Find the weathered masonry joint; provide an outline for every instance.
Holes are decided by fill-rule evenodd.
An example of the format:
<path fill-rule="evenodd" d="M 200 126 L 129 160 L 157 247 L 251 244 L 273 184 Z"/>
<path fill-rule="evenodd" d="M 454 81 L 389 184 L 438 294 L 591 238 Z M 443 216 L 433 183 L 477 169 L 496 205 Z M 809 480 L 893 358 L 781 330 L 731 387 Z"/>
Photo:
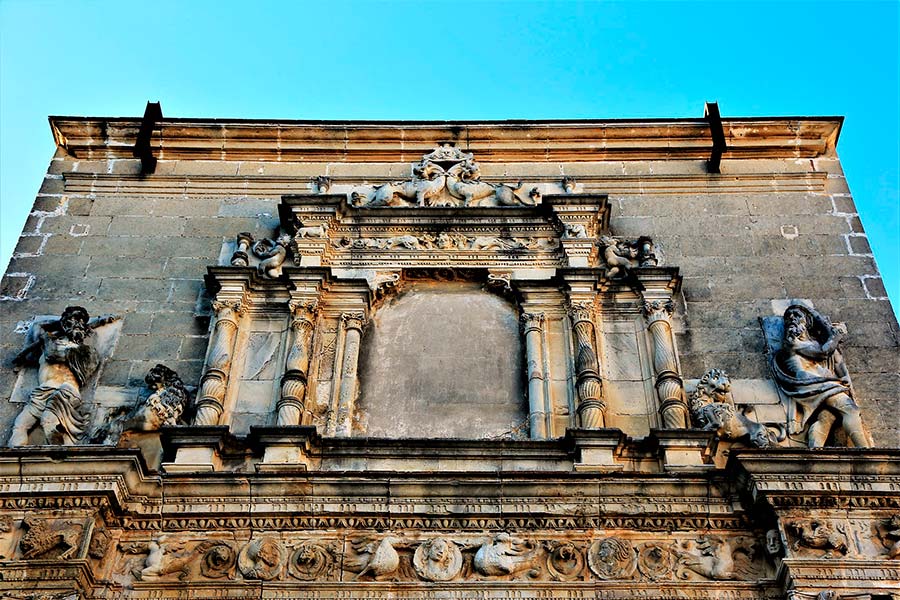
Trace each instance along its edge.
<path fill-rule="evenodd" d="M 699 120 L 423 123 L 168 120 L 151 104 L 144 119 L 50 118 L 58 148 L 0 295 L 0 424 L 0 596 L 19 599 L 298 598 L 628 598 L 896 600 L 900 595 L 900 461 L 898 329 L 872 259 L 846 240 L 863 235 L 835 153 L 840 118 L 727 119 L 714 110 Z"/>

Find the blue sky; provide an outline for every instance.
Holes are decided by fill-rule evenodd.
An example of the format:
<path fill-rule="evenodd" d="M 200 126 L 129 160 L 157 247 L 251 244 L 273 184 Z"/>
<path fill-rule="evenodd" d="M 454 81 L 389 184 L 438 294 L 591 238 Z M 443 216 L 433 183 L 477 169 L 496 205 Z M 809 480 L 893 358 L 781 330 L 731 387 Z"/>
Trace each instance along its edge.
<path fill-rule="evenodd" d="M 700 117 L 706 100 L 717 100 L 724 116 L 845 115 L 838 150 L 896 312 L 900 313 L 900 207 L 898 175 L 899 99 L 897 1 L 764 3 L 604 2 L 276 2 L 0 0 L 0 262 L 5 267 L 54 149 L 46 115 L 140 116 L 146 100 L 160 100 L 166 116 L 319 119 L 491 119 Z"/>

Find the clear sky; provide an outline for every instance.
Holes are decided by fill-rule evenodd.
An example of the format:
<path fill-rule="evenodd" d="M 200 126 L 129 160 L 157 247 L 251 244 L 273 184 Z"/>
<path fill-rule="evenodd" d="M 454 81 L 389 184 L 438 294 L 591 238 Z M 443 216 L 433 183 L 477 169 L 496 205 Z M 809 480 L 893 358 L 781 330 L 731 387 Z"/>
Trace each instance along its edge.
<path fill-rule="evenodd" d="M 55 147 L 47 123 L 47 115 L 140 116 L 147 100 L 160 100 L 165 116 L 312 119 L 489 119 L 701 117 L 705 100 L 718 100 L 723 116 L 846 116 L 838 150 L 896 312 L 900 312 L 900 210 L 898 174 L 898 87 L 898 2 L 615 2 L 336 2 L 119 1 L 85 0 L 0 0 L 0 265 L 6 265 Z"/>

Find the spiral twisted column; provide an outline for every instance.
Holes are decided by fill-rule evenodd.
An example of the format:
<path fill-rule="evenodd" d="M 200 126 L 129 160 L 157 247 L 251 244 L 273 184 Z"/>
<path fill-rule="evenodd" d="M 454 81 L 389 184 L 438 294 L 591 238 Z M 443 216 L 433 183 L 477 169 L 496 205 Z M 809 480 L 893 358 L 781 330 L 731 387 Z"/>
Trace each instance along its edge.
<path fill-rule="evenodd" d="M 642 311 L 646 319 L 653 347 L 652 357 L 656 381 L 655 385 L 660 404 L 659 409 L 663 427 L 667 429 L 689 428 L 688 410 L 684 397 L 683 382 L 678 372 L 674 342 L 671 326 L 671 316 L 674 311 L 674 303 L 670 300 L 643 301 Z"/>
<path fill-rule="evenodd" d="M 301 424 L 305 403 L 305 397 L 308 387 L 308 373 L 310 362 L 315 319 L 316 302 L 308 302 L 290 301 L 289 306 L 291 312 L 290 331 L 290 346 L 285 362 L 285 371 L 281 383 L 281 395 L 276 406 L 276 426 L 293 426 Z"/>
<path fill-rule="evenodd" d="M 543 361 L 543 332 L 545 317 L 544 313 L 522 313 L 520 318 L 525 338 L 529 409 L 529 421 L 530 435 L 532 439 L 547 439 L 546 410 Z"/>
<path fill-rule="evenodd" d="M 595 338 L 595 330 L 593 320 L 593 303 L 585 301 L 571 303 L 569 313 L 575 337 L 576 351 L 575 356 L 576 378 L 576 389 L 579 401 L 577 409 L 581 427 L 586 428 L 604 428 L 604 416 L 606 404 L 602 397 L 602 382 L 599 372 L 599 366 Z"/>
<path fill-rule="evenodd" d="M 204 373 L 202 377 L 196 403 L 197 409 L 193 424 L 201 426 L 217 426 L 224 410 L 224 403 L 231 364 L 233 360 L 234 346 L 238 330 L 238 320 L 246 307 L 244 300 L 228 301 L 215 301 L 212 305 L 215 317 L 215 323 L 212 335 Z"/>
<path fill-rule="evenodd" d="M 336 436 L 350 436 L 352 429 L 352 417 L 355 405 L 358 383 L 357 373 L 361 334 L 365 319 L 363 312 L 353 312 L 341 314 L 341 322 L 344 329 L 343 358 L 341 366 L 337 416 L 336 423 Z"/>

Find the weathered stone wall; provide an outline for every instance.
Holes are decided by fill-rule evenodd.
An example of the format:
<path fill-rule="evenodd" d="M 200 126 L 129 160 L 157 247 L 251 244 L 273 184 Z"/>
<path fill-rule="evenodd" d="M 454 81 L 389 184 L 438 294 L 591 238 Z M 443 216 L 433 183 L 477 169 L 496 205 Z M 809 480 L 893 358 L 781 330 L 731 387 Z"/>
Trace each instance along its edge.
<path fill-rule="evenodd" d="M 612 232 L 620 236 L 652 235 L 662 264 L 680 267 L 684 283 L 676 317 L 676 334 L 684 377 L 698 377 L 709 367 L 725 368 L 735 380 L 769 380 L 765 342 L 759 318 L 783 312 L 788 299 L 806 299 L 849 331 L 843 350 L 867 424 L 877 446 L 900 445 L 896 418 L 900 388 L 897 325 L 837 158 L 828 155 L 812 159 L 725 159 L 722 175 L 708 175 L 702 160 L 494 163 L 480 159 L 485 177 L 548 179 L 564 174 L 576 177 L 580 191 L 610 194 Z M 0 324 L 0 358 L 6 366 L 22 346 L 22 323 L 36 314 L 57 314 L 68 304 L 84 305 L 94 314 L 109 312 L 124 314 L 123 328 L 111 359 L 101 368 L 99 387 L 137 388 L 148 369 L 159 361 L 173 367 L 190 385 L 198 382 L 207 342 L 210 309 L 202 281 L 207 266 L 227 259 L 225 247 L 240 230 L 261 237 L 270 236 L 277 225 L 277 205 L 282 194 L 311 191 L 310 177 L 323 174 L 347 182 L 380 182 L 409 175 L 409 163 L 283 162 L 160 160 L 155 174 L 140 178 L 138 159 L 79 160 L 60 150 L 52 161 L 3 282 Z M 0 422 L 8 424 L 19 407 L 7 403 L 16 375 L 8 367 L 0 371 Z"/>

